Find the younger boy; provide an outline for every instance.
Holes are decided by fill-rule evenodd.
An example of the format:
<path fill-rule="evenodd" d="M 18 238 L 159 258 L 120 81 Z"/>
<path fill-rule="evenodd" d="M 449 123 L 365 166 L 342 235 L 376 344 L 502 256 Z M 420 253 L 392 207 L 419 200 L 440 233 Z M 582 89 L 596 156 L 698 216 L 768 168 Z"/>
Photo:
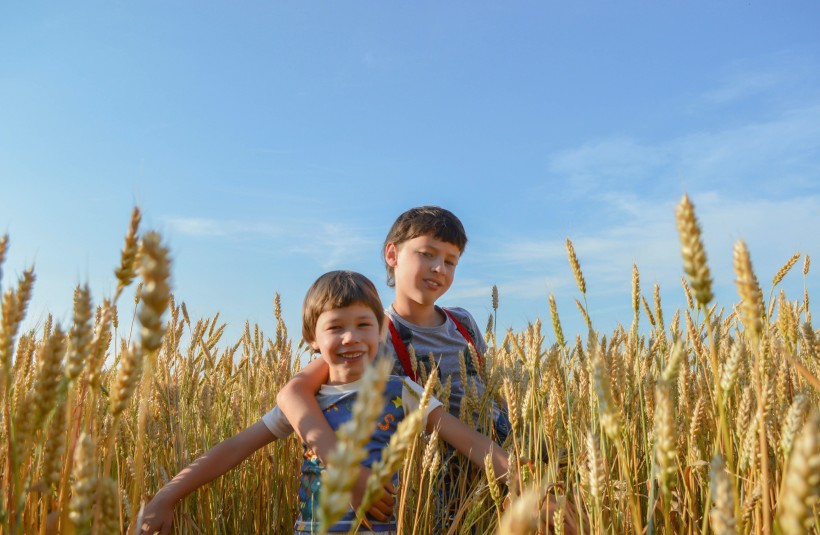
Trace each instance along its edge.
<path fill-rule="evenodd" d="M 328 379 L 317 395 L 323 413 L 334 430 L 350 417 L 350 410 L 365 368 L 378 353 L 384 319 L 382 305 L 374 286 L 365 276 L 348 271 L 334 271 L 321 276 L 311 287 L 306 296 L 303 309 L 303 337 L 328 366 Z M 274 440 L 288 435 L 293 430 L 277 407 L 254 425 L 215 446 L 182 471 L 155 496 L 145 509 L 142 533 L 166 532 L 170 530 L 174 506 L 192 491 L 231 469 L 255 451 Z M 424 426 L 427 433 L 439 427 L 439 436 L 481 467 L 485 456 L 490 454 L 497 474 L 505 474 L 507 470 L 507 455 L 502 449 L 443 410 L 440 403 L 431 399 L 426 412 Z M 418 406 L 418 398 L 421 388 L 415 383 L 390 376 L 385 393 L 385 404 L 376 429 L 368 445 L 368 455 L 364 465 L 368 467 L 377 459 L 403 417 Z M 299 492 L 300 511 L 294 533 L 314 533 L 318 528 L 318 521 L 312 514 L 320 493 L 320 475 L 325 467 L 306 447 Z M 371 517 L 369 521 L 371 533 L 393 533 L 397 528 L 391 510 L 381 518 Z M 356 520 L 352 508 L 341 520 L 330 528 L 330 532 L 347 532 Z M 393 402 L 400 397 L 401 403 Z"/>

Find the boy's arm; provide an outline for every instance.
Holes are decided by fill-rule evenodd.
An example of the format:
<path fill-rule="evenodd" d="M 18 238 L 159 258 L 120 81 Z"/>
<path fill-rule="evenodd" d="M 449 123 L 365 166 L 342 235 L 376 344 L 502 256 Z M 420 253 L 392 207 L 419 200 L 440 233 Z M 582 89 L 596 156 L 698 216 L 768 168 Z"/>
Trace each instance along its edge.
<path fill-rule="evenodd" d="M 503 448 L 482 434 L 467 425 L 440 406 L 436 408 L 428 415 L 426 432 L 430 433 L 436 428 L 438 428 L 439 437 L 466 456 L 479 468 L 484 468 L 484 458 L 490 453 L 496 475 L 499 479 L 506 476 L 508 469 L 508 454 Z"/>
<path fill-rule="evenodd" d="M 303 442 L 311 448 L 324 463 L 337 442 L 335 434 L 321 410 L 315 397 L 322 384 L 327 382 L 329 374 L 327 364 L 320 358 L 309 363 L 286 384 L 277 395 L 277 404 Z M 394 486 L 388 484 L 386 493 L 372 505 L 367 513 L 379 521 L 385 521 L 392 515 Z M 362 466 L 353 489 L 353 506 L 357 508 L 364 494 L 367 480 L 372 471 Z"/>
<path fill-rule="evenodd" d="M 335 434 L 327 421 L 316 400 L 316 395 L 323 384 L 327 382 L 329 374 L 327 364 L 321 359 L 317 359 L 309 363 L 286 384 L 277 395 L 276 402 L 294 429 L 300 437 L 318 456 L 322 461 L 326 461 L 328 454 L 336 447 L 336 439 Z"/>
<path fill-rule="evenodd" d="M 259 421 L 237 434 L 215 445 L 176 475 L 170 482 L 163 487 L 145 507 L 143 515 L 143 522 L 140 533 L 152 534 L 159 531 L 163 535 L 170 532 L 173 516 L 173 509 L 179 501 L 195 490 L 232 469 L 256 451 L 276 439 L 263 422 Z"/>

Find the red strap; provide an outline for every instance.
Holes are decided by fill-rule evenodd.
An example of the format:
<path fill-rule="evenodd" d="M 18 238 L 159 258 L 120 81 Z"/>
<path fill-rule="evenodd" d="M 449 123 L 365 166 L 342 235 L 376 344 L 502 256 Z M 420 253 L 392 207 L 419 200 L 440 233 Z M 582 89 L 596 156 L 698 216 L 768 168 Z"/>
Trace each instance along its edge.
<path fill-rule="evenodd" d="M 459 331 L 468 343 L 472 346 L 476 353 L 479 363 L 479 364 L 483 364 L 482 359 L 482 355 L 478 350 L 472 338 L 469 333 L 466 329 L 455 317 L 448 309 L 442 308 L 445 313 L 454 323 Z"/>
<path fill-rule="evenodd" d="M 412 368 L 408 349 L 402 340 L 391 319 L 387 317 L 388 326 L 390 331 L 394 349 L 406 374 L 411 380 L 416 381 L 417 377 Z"/>
<path fill-rule="evenodd" d="M 407 376 L 413 381 L 417 381 L 417 375 L 413 371 L 408 350 L 391 319 L 387 316 L 388 327 L 390 331 L 392 343 L 401 364 Z M 475 345 L 473 340 L 466 328 L 461 324 L 449 310 L 442 308 L 445 313 L 454 323 L 457 329 L 467 342 L 472 346 L 476 353 L 479 364 L 483 364 L 482 356 Z"/>

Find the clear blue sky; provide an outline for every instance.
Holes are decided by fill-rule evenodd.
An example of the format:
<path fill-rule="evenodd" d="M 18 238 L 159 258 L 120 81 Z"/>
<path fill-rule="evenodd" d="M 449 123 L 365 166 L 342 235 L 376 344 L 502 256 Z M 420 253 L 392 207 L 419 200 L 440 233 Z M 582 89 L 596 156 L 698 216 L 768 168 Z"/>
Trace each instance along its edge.
<path fill-rule="evenodd" d="M 548 295 L 555 294 L 567 335 L 582 329 L 574 299 L 579 296 L 566 261 L 565 238 L 573 239 L 586 278 L 592 319 L 601 331 L 631 322 L 630 287 L 632 263 L 640 267 L 643 293 L 651 300 L 652 283 L 660 283 L 667 322 L 683 298 L 674 206 L 687 191 L 700 216 L 719 301 L 729 308 L 737 299 L 731 265 L 732 243 L 745 238 L 766 296 L 773 273 L 796 251 L 818 255 L 807 282 L 816 302 L 820 294 L 820 6 L 814 1 L 448 2 L 6 2 L 0 10 L 0 233 L 9 232 L 12 246 L 2 272 L 4 288 L 34 262 L 38 279 L 28 319 L 41 323 L 47 311 L 68 323 L 74 285 L 88 281 L 96 302 L 113 293 L 115 268 L 133 204 L 144 210 L 143 229 L 159 229 L 173 252 L 175 294 L 197 318 L 220 311 L 233 341 L 247 319 L 273 335 L 272 299 L 280 291 L 289 329 L 298 341 L 300 303 L 309 284 L 325 270 L 347 268 L 361 271 L 377 281 L 386 305 L 391 300 L 379 254 L 384 235 L 397 214 L 414 205 L 437 204 L 453 210 L 464 222 L 471 240 L 443 304 L 467 306 L 483 326 L 490 310 L 490 286 L 497 284 L 502 295 L 498 327 L 519 329 L 539 317 L 549 324 Z M 790 299 L 803 297 L 802 261 L 784 281 Z"/>

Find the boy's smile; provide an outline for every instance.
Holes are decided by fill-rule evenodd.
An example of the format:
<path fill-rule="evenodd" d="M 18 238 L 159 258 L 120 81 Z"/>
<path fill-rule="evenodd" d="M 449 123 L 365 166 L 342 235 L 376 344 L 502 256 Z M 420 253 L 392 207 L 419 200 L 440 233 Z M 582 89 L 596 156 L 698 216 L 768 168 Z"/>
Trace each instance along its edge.
<path fill-rule="evenodd" d="M 329 384 L 346 384 L 360 379 L 366 366 L 377 353 L 381 338 L 377 319 L 372 309 L 362 303 L 355 303 L 347 307 L 331 309 L 321 313 L 316 323 L 315 338 L 310 345 L 314 350 L 318 350 L 329 367 Z"/>
<path fill-rule="evenodd" d="M 461 253 L 456 245 L 428 236 L 419 236 L 404 242 L 397 246 L 390 242 L 385 248 L 385 260 L 394 270 L 396 294 L 396 306 L 405 304 L 410 307 L 432 307 L 438 298 L 446 292 L 452 284 L 455 272 Z"/>

